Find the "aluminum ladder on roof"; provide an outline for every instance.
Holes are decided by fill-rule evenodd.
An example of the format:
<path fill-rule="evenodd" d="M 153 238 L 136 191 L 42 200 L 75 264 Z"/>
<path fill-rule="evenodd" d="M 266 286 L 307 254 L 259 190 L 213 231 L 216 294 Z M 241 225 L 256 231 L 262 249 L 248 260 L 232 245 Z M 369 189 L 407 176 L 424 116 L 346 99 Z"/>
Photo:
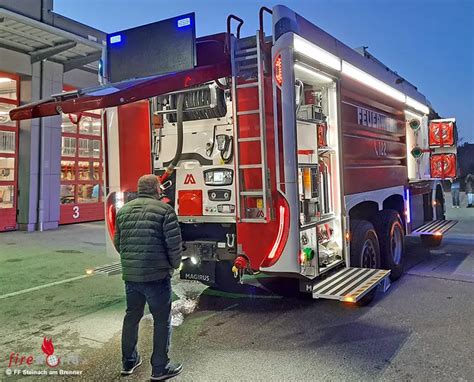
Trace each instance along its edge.
<path fill-rule="evenodd" d="M 237 199 L 237 217 L 240 222 L 247 223 L 267 223 L 270 219 L 270 205 L 269 178 L 267 162 L 264 81 L 264 57 L 258 31 L 257 36 L 239 39 L 235 39 L 233 44 L 232 65 L 233 78 L 232 85 L 232 96 L 234 108 L 234 118 L 236 138 Z M 258 107 L 252 109 L 242 110 L 239 106 L 239 95 L 240 91 L 254 92 Z M 259 146 L 259 162 L 245 163 L 246 155 L 242 155 L 254 150 Z M 242 136 L 244 130 L 248 131 L 255 130 L 252 123 L 241 121 L 248 119 L 252 120 L 252 116 L 258 116 L 258 132 L 251 135 Z M 246 181 L 252 180 L 254 184 L 257 176 L 261 187 L 257 188 L 251 185 L 246 186 Z"/>

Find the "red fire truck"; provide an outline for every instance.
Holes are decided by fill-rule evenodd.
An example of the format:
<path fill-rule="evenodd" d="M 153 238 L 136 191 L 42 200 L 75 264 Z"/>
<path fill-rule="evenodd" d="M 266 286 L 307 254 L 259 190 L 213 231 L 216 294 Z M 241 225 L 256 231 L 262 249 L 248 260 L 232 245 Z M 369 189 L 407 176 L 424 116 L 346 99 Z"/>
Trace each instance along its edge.
<path fill-rule="evenodd" d="M 186 15 L 109 35 L 101 75 L 104 86 L 59 94 L 39 103 L 19 107 L 11 112 L 12 119 L 34 118 L 64 113 L 77 114 L 93 109 L 103 109 L 104 142 L 106 158 L 106 222 L 109 233 L 113 236 L 116 211 L 126 202 L 136 196 L 136 180 L 143 174 L 154 173 L 161 178 L 164 193 L 175 208 L 181 225 L 185 248 L 181 277 L 225 288 L 229 281 L 260 273 L 299 280 L 300 290 L 313 296 L 351 302 L 370 301 L 378 284 L 385 289 L 403 273 L 405 235 L 418 234 L 427 245 L 439 244 L 443 235 L 456 222 L 445 220 L 443 190 L 440 180 L 456 176 L 456 132 L 454 119 L 440 119 L 424 96 L 414 86 L 379 62 L 365 50 L 358 53 L 285 6 L 276 6 L 272 10 L 263 7 L 259 13 L 260 28 L 255 36 L 241 37 L 242 19 L 231 14 L 227 20 L 227 32 L 195 38 L 193 14 Z M 272 36 L 266 36 L 262 28 L 265 12 L 272 16 Z"/>

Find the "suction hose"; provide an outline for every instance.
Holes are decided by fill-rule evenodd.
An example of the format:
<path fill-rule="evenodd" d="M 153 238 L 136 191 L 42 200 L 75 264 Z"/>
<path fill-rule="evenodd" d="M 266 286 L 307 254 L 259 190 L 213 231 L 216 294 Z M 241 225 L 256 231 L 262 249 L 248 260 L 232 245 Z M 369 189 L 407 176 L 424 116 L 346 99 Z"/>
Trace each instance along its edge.
<path fill-rule="evenodd" d="M 160 179 L 161 183 L 164 183 L 168 178 L 174 171 L 181 157 L 183 146 L 183 114 L 184 98 L 184 94 L 182 93 L 177 96 L 177 105 L 176 109 L 177 111 L 177 144 L 175 156 Z"/>

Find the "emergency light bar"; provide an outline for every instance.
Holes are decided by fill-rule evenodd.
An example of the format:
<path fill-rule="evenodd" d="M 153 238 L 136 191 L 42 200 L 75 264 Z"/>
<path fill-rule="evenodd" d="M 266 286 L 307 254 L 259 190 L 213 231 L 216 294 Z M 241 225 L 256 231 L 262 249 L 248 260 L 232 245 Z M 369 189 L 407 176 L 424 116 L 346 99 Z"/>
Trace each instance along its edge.
<path fill-rule="evenodd" d="M 415 100 L 389 85 L 331 53 L 313 44 L 299 36 L 295 34 L 294 39 L 294 50 L 299 53 L 317 61 L 323 65 L 340 72 L 396 100 L 404 103 L 410 107 L 425 114 L 429 114 L 429 107 L 420 102 Z"/>

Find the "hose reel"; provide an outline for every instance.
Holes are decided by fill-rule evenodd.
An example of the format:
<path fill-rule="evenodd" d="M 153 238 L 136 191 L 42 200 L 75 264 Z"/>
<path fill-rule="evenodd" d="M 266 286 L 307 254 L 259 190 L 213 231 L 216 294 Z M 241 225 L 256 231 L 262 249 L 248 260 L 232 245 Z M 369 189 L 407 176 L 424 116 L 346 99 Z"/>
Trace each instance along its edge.
<path fill-rule="evenodd" d="M 225 91 L 216 85 L 209 85 L 201 86 L 195 89 L 191 89 L 183 93 L 178 93 L 184 95 L 183 121 L 189 121 L 224 117 L 227 113 L 227 109 L 225 97 Z M 170 110 L 175 110 L 177 105 L 178 94 L 171 94 L 162 99 L 162 103 L 166 102 L 167 106 Z M 177 115 L 174 113 L 168 113 L 167 118 L 168 122 L 173 123 L 177 122 Z M 162 111 L 166 113 L 166 109 Z"/>

